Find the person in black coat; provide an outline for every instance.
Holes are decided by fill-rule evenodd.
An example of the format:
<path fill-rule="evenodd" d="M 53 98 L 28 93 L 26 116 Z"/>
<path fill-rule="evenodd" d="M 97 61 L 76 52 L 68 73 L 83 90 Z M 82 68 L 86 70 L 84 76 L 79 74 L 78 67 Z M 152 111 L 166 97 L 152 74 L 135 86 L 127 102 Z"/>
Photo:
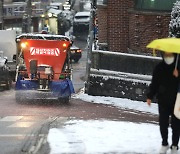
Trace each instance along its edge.
<path fill-rule="evenodd" d="M 180 120 L 175 117 L 173 113 L 179 84 L 180 79 L 179 74 L 177 69 L 175 69 L 176 58 L 176 54 L 168 53 L 164 53 L 162 54 L 163 60 L 154 69 L 151 83 L 149 87 L 149 90 L 147 94 L 147 104 L 150 105 L 155 95 L 158 101 L 159 119 L 160 131 L 162 139 L 162 146 L 160 150 L 160 153 L 166 153 L 169 148 L 168 139 L 168 135 L 169 119 L 171 116 L 171 120 L 170 122 L 172 130 L 172 140 L 171 151 L 172 153 L 176 153 L 178 149 L 178 146 L 180 134 Z"/>

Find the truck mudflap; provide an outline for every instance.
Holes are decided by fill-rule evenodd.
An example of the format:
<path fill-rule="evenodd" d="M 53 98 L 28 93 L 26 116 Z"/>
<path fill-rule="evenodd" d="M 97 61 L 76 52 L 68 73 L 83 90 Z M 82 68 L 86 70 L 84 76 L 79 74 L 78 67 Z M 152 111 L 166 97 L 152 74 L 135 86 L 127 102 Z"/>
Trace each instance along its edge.
<path fill-rule="evenodd" d="M 15 87 L 16 91 L 21 98 L 28 99 L 48 99 L 61 98 L 65 98 L 70 97 L 73 92 L 74 94 L 74 88 L 71 80 L 67 79 L 56 81 L 51 81 L 49 84 L 49 88 L 47 89 L 39 89 L 39 85 L 38 81 L 34 80 L 19 80 L 21 79 L 17 80 Z"/>

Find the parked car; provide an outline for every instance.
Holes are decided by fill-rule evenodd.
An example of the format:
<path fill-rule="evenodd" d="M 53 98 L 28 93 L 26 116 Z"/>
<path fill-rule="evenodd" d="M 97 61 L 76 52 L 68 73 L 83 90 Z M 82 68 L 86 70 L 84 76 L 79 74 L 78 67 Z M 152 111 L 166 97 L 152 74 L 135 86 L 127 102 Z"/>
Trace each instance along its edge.
<path fill-rule="evenodd" d="M 70 58 L 72 60 L 74 60 L 74 62 L 78 62 L 79 60 L 82 56 L 82 50 L 76 46 L 74 45 L 72 45 L 70 49 L 71 53 Z"/>
<path fill-rule="evenodd" d="M 10 70 L 8 66 L 7 65 L 7 58 L 3 56 L 4 52 L 2 51 L 0 51 L 0 88 L 2 88 L 8 90 L 11 88 L 11 84 L 12 82 L 10 74 Z"/>

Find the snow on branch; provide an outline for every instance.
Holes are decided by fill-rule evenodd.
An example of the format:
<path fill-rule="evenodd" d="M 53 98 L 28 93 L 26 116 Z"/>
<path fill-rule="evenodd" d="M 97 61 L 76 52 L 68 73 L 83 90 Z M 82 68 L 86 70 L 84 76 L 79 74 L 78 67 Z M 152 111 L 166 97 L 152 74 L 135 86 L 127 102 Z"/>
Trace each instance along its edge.
<path fill-rule="evenodd" d="M 172 9 L 171 16 L 171 20 L 169 26 L 169 36 L 172 37 L 180 38 L 180 1 L 176 1 L 178 2 L 174 3 L 174 5 Z"/>

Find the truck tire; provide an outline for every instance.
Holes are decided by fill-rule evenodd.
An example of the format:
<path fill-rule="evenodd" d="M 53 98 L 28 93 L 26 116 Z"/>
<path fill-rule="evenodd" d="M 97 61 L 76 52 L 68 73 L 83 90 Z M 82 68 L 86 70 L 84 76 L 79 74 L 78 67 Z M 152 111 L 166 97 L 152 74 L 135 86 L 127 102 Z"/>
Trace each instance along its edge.
<path fill-rule="evenodd" d="M 12 85 L 12 81 L 10 80 L 6 81 L 5 91 L 6 90 L 10 90 Z"/>
<path fill-rule="evenodd" d="M 70 97 L 67 97 L 63 98 L 58 98 L 58 101 L 61 103 L 65 104 L 69 104 L 70 102 Z"/>
<path fill-rule="evenodd" d="M 75 58 L 74 61 L 76 63 L 80 60 L 77 58 Z"/>
<path fill-rule="evenodd" d="M 70 97 L 66 97 L 65 99 L 64 97 L 64 103 L 69 104 L 70 102 Z"/>

